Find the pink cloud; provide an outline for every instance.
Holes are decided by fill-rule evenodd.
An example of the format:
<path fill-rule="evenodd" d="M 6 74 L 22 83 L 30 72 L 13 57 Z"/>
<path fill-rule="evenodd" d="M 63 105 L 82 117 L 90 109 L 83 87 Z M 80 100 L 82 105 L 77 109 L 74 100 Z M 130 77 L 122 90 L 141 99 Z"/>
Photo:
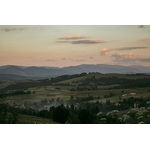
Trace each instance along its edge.
<path fill-rule="evenodd" d="M 111 49 L 109 48 L 102 48 L 100 51 L 102 55 L 105 55 L 106 52 L 109 52 L 114 50 L 121 51 L 131 50 L 144 49 L 149 47 L 141 46 L 131 46 L 129 47 L 124 47 Z M 122 53 L 117 54 L 119 55 Z M 126 58 L 128 56 L 127 54 Z M 131 54 L 130 53 L 130 55 L 131 55 Z"/>
<path fill-rule="evenodd" d="M 119 53 L 113 54 L 112 57 L 114 62 L 123 63 L 137 63 L 141 62 L 148 63 L 150 62 L 150 58 L 148 57 L 144 58 L 146 57 L 142 57 L 138 55 L 135 56 L 132 52 L 128 54 Z"/>
<path fill-rule="evenodd" d="M 150 41 L 150 38 L 145 38 L 147 39 L 143 39 L 140 41 Z"/>
<path fill-rule="evenodd" d="M 81 39 L 86 37 L 82 35 L 70 35 L 72 36 L 67 36 L 59 38 L 60 39 L 64 40 L 75 39 Z"/>
<path fill-rule="evenodd" d="M 112 49 L 106 48 L 102 48 L 100 51 L 101 55 L 105 55 L 106 52 L 112 51 Z"/>
<path fill-rule="evenodd" d="M 141 46 L 132 46 L 130 47 L 125 47 L 114 49 L 115 50 L 128 50 L 141 49 L 147 48 L 149 47 Z"/>
<path fill-rule="evenodd" d="M 104 41 L 99 39 L 89 39 L 87 40 L 76 40 L 74 41 L 70 40 L 72 41 L 68 40 L 61 40 L 63 41 L 60 40 L 55 42 L 61 43 L 65 43 L 78 44 L 91 44 L 104 43 Z"/>
<path fill-rule="evenodd" d="M 72 41 L 72 44 L 91 44 L 104 43 L 104 41 L 99 39 L 90 39 L 86 40 L 82 40 Z"/>
<path fill-rule="evenodd" d="M 122 59 L 133 59 L 134 58 L 134 54 L 132 52 L 128 54 L 119 53 L 115 53 L 117 54 L 112 55 L 113 57 L 119 60 Z"/>
<path fill-rule="evenodd" d="M 112 49 L 107 48 L 103 48 L 99 51 L 104 52 L 112 51 Z"/>

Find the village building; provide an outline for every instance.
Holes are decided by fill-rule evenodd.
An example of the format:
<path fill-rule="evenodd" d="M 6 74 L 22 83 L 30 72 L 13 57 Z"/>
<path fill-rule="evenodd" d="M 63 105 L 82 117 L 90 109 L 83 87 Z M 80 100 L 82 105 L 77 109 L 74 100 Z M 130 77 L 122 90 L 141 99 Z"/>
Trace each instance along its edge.
<path fill-rule="evenodd" d="M 138 108 L 139 104 L 139 102 L 135 102 L 134 104 L 134 108 Z"/>
<path fill-rule="evenodd" d="M 122 96 L 125 97 L 123 96 L 127 96 L 127 94 L 123 94 Z"/>
<path fill-rule="evenodd" d="M 136 95 L 136 93 L 130 93 L 131 97 L 132 96 Z"/>
<path fill-rule="evenodd" d="M 120 104 L 118 103 L 113 104 L 116 106 L 120 106 Z"/>

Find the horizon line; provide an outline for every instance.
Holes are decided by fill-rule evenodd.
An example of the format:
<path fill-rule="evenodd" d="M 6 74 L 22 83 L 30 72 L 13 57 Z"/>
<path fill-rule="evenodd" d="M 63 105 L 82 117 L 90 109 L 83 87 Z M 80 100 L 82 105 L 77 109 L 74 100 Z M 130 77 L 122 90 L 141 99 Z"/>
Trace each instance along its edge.
<path fill-rule="evenodd" d="M 1 65 L 0 67 L 6 66 L 10 66 L 23 67 L 46 67 L 59 68 L 73 67 L 85 65 L 105 65 L 118 66 L 126 66 L 124 67 L 130 66 L 128 67 L 133 66 L 137 66 L 146 67 L 150 67 L 150 66 L 142 65 L 137 65 L 139 64 L 135 65 L 125 65 L 111 64 L 86 64 L 74 65 L 61 67 L 53 66 L 45 66 L 41 65 L 43 66 L 40 66 L 36 65 L 38 66 L 34 65 L 29 66 L 31 65 L 26 66 L 28 65 L 12 65 L 8 64 L 6 65 Z"/>

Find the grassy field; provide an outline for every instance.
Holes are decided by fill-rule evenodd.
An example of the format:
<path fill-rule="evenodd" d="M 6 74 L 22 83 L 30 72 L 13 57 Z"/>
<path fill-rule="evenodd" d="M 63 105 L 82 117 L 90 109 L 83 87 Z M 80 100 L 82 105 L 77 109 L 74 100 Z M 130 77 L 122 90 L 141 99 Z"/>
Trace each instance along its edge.
<path fill-rule="evenodd" d="M 0 80 L 0 89 L 4 88 L 12 84 L 15 84 L 15 81 L 5 80 Z"/>
<path fill-rule="evenodd" d="M 106 102 L 106 100 L 110 100 L 112 102 L 116 102 L 121 99 L 122 100 L 132 96 L 122 96 L 123 94 L 136 93 L 136 95 L 132 97 L 144 97 L 142 98 L 150 97 L 150 87 L 126 89 L 118 89 L 112 88 L 117 85 L 112 85 L 98 86 L 98 89 L 96 90 L 73 91 L 69 90 L 77 87 L 79 83 L 76 83 L 76 81 L 81 81 L 94 76 L 95 78 L 110 77 L 115 76 L 119 78 L 137 79 L 140 78 L 147 78 L 150 76 L 141 76 L 143 75 L 135 76 L 126 75 L 114 74 L 103 74 L 91 73 L 93 74 L 88 74 L 85 76 L 69 79 L 46 86 L 40 86 L 26 89 L 23 91 L 31 91 L 31 94 L 21 95 L 11 96 L 7 96 L 5 101 L 11 104 L 15 103 L 21 105 L 25 103 L 26 102 L 30 103 L 39 102 L 42 100 L 46 100 L 50 101 L 52 98 L 56 100 L 58 98 L 60 98 L 66 101 L 71 99 L 70 98 L 72 95 L 76 100 L 76 97 L 88 97 L 86 96 L 91 95 L 94 97 L 98 97 L 100 98 L 89 102 L 101 101 L 102 102 Z M 0 84 L 0 88 L 3 88 L 9 85 L 14 84 L 18 82 L 28 82 L 26 81 L 1 81 Z M 111 97 L 105 98 L 106 95 L 110 94 L 111 93 L 114 95 Z M 69 84 L 70 85 L 66 85 L 64 84 Z"/>
<path fill-rule="evenodd" d="M 18 124 L 59 124 L 55 122 L 50 119 L 43 118 L 34 116 L 24 115 L 21 114 L 19 117 L 19 119 L 17 123 Z"/>
<path fill-rule="evenodd" d="M 32 103 L 35 102 L 39 102 L 42 100 L 47 99 L 45 100 L 50 100 L 53 98 L 55 99 L 60 98 L 67 101 L 68 100 L 69 100 L 71 96 L 74 96 L 74 100 L 77 97 L 86 97 L 89 95 L 91 95 L 95 97 L 100 97 L 100 99 L 96 99 L 99 101 L 104 102 L 109 99 L 112 102 L 116 102 L 120 99 L 118 98 L 124 99 L 132 96 L 122 96 L 123 94 L 136 93 L 137 93 L 134 97 L 150 97 L 150 91 L 149 93 L 150 88 L 146 88 L 128 89 L 114 89 L 108 90 L 106 89 L 102 90 L 102 86 L 100 90 L 81 91 L 77 91 L 71 92 L 71 91 L 60 86 L 60 89 L 55 89 L 59 87 L 57 86 L 49 86 L 47 87 L 33 88 L 29 89 L 27 89 L 31 91 L 31 94 L 27 95 L 26 95 L 8 96 L 6 99 L 7 102 L 11 104 L 12 104 L 15 102 L 17 104 L 24 104 L 24 102 Z M 113 92 L 114 96 L 108 98 L 104 98 L 104 96 L 108 94 Z M 33 94 L 33 91 L 35 91 L 35 94 Z M 93 100 L 94 103 L 96 100 Z"/>

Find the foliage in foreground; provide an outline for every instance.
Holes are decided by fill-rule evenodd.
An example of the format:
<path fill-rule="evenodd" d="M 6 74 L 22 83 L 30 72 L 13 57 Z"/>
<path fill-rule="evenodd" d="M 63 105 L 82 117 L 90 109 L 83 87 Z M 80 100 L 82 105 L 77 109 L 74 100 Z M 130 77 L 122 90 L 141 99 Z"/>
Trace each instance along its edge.
<path fill-rule="evenodd" d="M 0 102 L 0 124 L 13 124 L 17 123 L 18 119 L 18 113 L 15 111 L 14 110 L 8 111 L 9 107 L 8 109 L 9 106 L 7 104 Z"/>
<path fill-rule="evenodd" d="M 117 123 L 122 124 L 150 124 L 150 107 L 141 107 L 139 108 L 133 108 L 128 111 L 128 112 L 121 116 L 119 115 L 119 111 L 115 110 L 111 111 L 112 112 L 109 112 L 105 115 L 101 112 L 98 113 L 97 116 L 99 120 L 99 123 L 104 124 L 119 124 Z"/>
<path fill-rule="evenodd" d="M 76 109 L 72 104 L 71 107 L 66 107 L 63 105 L 56 107 L 52 107 L 48 110 L 42 110 L 40 111 L 29 108 L 29 109 L 16 108 L 9 105 L 3 102 L 0 103 L 0 124 L 10 124 L 19 123 L 19 117 L 22 114 L 26 115 L 39 117 L 48 119 L 62 124 L 66 123 L 75 124 L 149 124 L 150 122 L 150 109 L 149 104 L 150 106 L 150 101 L 147 101 L 145 106 L 144 107 L 136 108 L 130 108 L 128 111 L 110 110 L 107 112 L 99 112 L 99 109 L 96 107 L 91 109 L 89 104 L 88 106 L 84 108 L 80 108 Z"/>

